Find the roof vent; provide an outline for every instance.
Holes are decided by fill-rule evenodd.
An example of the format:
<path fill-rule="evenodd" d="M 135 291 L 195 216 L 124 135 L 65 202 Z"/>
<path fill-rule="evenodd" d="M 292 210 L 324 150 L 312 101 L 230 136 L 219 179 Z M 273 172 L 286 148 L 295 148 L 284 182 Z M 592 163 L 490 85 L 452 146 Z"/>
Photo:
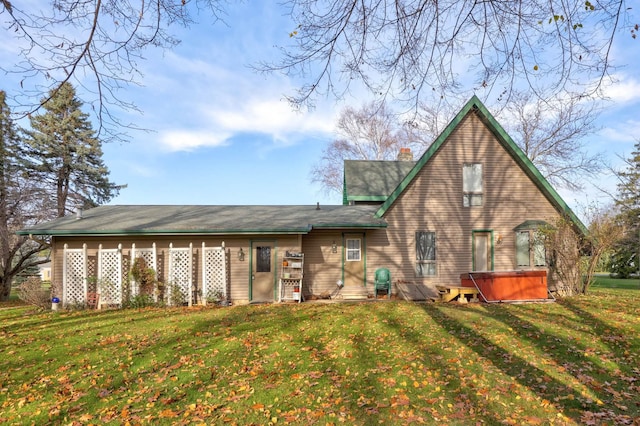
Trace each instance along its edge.
<path fill-rule="evenodd" d="M 317 202 L 316 210 L 321 210 L 319 202 Z"/>
<path fill-rule="evenodd" d="M 83 217 L 83 212 L 81 208 L 78 208 L 76 211 L 76 219 L 82 219 Z"/>

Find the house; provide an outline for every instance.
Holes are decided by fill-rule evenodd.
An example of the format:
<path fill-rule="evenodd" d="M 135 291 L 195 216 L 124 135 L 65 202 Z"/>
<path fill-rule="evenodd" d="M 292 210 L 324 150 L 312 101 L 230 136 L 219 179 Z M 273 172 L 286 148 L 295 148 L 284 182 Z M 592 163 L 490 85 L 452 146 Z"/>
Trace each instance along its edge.
<path fill-rule="evenodd" d="M 578 233 L 586 231 L 583 224 L 516 145 L 475 95 L 421 157 L 414 161 L 409 150 L 403 149 L 397 162 L 345 161 L 343 206 L 102 206 L 22 230 L 19 234 L 52 237 L 52 279 L 65 303 L 84 303 L 88 292 L 99 290 L 104 304 L 120 304 L 124 293 L 138 293 L 127 272 L 136 258 L 144 261 L 145 266 L 154 269 L 160 282 L 178 289 L 186 304 L 221 298 L 235 303 L 270 302 L 285 299 L 300 287 L 289 288 L 289 256 L 303 275 L 301 290 L 303 299 L 318 297 L 366 297 L 371 294 L 376 268 L 385 267 L 392 273 L 393 291 L 408 299 L 424 299 L 437 294 L 436 285 L 460 286 L 470 272 L 535 271 L 546 279 L 548 268 L 544 247 L 534 238 L 537 229 L 562 215 L 571 218 Z M 164 297 L 170 299 L 173 293 L 165 289 Z"/>

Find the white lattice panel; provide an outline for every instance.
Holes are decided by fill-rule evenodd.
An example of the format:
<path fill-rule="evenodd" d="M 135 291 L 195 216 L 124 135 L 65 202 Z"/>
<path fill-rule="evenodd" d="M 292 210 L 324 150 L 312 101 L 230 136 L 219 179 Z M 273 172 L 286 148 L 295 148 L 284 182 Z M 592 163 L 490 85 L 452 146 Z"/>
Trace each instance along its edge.
<path fill-rule="evenodd" d="M 63 277 L 63 305 L 74 304 L 86 304 L 86 278 L 87 258 L 85 249 L 69 249 L 65 247 L 64 254 Z"/>
<path fill-rule="evenodd" d="M 134 244 L 131 253 L 132 257 L 131 262 L 131 266 L 133 265 L 136 259 L 141 258 L 144 262 L 146 267 L 155 270 L 157 276 L 156 256 L 155 243 L 153 248 L 142 248 L 144 249 L 136 248 Z M 131 290 L 133 297 L 139 294 L 140 290 L 137 283 L 136 283 L 132 279 L 131 284 Z M 157 302 L 157 296 L 154 290 L 154 298 Z"/>
<path fill-rule="evenodd" d="M 207 248 L 203 247 L 203 258 L 202 262 L 203 274 L 203 289 L 204 301 L 211 300 L 227 300 L 226 266 L 225 252 L 224 248 L 216 247 Z"/>
<path fill-rule="evenodd" d="M 190 306 L 192 303 L 192 248 L 176 248 L 170 247 L 169 252 L 169 283 L 179 289 L 182 294 L 183 298 Z M 169 304 L 174 304 L 178 302 L 172 299 L 171 291 L 169 291 Z"/>
<path fill-rule="evenodd" d="M 103 305 L 121 304 L 122 296 L 122 262 L 121 251 L 118 249 L 104 249 L 100 248 L 98 254 L 98 287 L 100 295 L 100 304 Z"/>

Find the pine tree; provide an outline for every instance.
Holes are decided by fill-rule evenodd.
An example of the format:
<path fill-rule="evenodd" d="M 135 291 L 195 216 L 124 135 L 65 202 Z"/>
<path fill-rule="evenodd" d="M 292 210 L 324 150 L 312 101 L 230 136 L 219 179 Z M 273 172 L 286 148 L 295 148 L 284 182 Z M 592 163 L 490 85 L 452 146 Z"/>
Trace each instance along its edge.
<path fill-rule="evenodd" d="M 620 210 L 618 218 L 619 222 L 624 226 L 625 234 L 623 238 L 617 246 L 613 257 L 611 270 L 622 277 L 628 277 L 629 274 L 639 272 L 640 258 L 640 139 L 635 145 L 630 158 L 626 160 L 627 166 L 625 170 L 618 173 L 619 178 L 617 204 Z"/>
<path fill-rule="evenodd" d="M 57 90 L 50 91 L 48 100 L 43 101 L 44 114 L 30 117 L 31 131 L 26 132 L 23 166 L 29 173 L 31 178 L 39 180 L 43 192 L 42 196 L 50 200 L 55 200 L 57 217 L 61 217 L 75 208 L 88 208 L 107 202 L 117 195 L 122 186 L 116 185 L 109 180 L 109 172 L 102 158 L 102 146 L 93 129 L 88 114 L 81 112 L 83 103 L 76 97 L 75 88 L 69 83 L 65 83 Z"/>

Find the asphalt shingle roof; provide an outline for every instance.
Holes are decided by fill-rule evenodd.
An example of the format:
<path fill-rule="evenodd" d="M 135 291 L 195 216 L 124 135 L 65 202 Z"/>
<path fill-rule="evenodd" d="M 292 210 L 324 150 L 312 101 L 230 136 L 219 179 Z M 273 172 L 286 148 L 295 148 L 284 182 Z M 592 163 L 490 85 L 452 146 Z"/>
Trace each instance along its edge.
<path fill-rule="evenodd" d="M 417 163 L 413 161 L 379 161 L 357 160 L 346 160 L 344 163 L 345 183 L 347 194 L 347 200 L 374 200 L 383 201 L 392 193 L 414 166 Z"/>
<path fill-rule="evenodd" d="M 17 233 L 24 235 L 114 235 L 137 234 L 164 234 L 168 235 L 183 234 L 283 233 L 307 234 L 312 228 L 331 229 L 358 228 L 362 229 L 387 227 L 384 219 L 374 217 L 377 206 L 318 206 L 262 206 L 161 205 L 160 205 L 117 205 L 113 206 L 102 206 L 82 212 L 82 218 L 72 215 L 24 229 Z"/>

